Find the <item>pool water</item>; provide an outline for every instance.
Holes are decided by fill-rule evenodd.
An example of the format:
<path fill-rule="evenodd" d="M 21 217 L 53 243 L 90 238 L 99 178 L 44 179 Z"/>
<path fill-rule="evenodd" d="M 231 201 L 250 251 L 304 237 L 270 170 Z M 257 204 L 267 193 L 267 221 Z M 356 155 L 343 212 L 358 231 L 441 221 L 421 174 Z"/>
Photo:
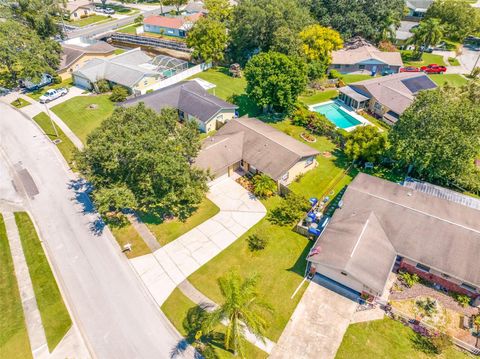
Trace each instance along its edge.
<path fill-rule="evenodd" d="M 327 119 L 333 123 L 338 127 L 343 129 L 361 124 L 361 121 L 354 118 L 346 112 L 341 109 L 337 104 L 333 103 L 328 103 L 328 104 L 316 106 L 313 108 L 315 112 L 322 114 L 327 117 Z"/>

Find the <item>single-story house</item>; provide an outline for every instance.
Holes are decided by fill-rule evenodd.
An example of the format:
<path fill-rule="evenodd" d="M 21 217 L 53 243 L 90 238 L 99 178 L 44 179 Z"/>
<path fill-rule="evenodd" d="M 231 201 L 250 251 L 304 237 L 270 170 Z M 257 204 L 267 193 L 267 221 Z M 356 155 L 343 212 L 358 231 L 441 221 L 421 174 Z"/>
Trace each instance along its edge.
<path fill-rule="evenodd" d="M 72 76 L 72 72 L 79 69 L 88 61 L 94 58 L 105 58 L 110 57 L 115 53 L 116 48 L 106 42 L 97 40 L 79 37 L 65 41 L 61 43 L 62 51 L 59 68 L 57 72 L 61 77 L 64 80 Z"/>
<path fill-rule="evenodd" d="M 418 26 L 418 22 L 402 20 L 401 22 L 400 20 L 400 25 L 396 31 L 395 36 L 396 43 L 399 45 L 404 45 L 407 41 L 409 39 L 413 36 L 413 32 L 412 31 L 414 28 Z"/>
<path fill-rule="evenodd" d="M 387 69 L 397 73 L 403 65 L 403 61 L 399 52 L 386 52 L 380 50 L 365 40 L 359 37 L 352 38 L 352 40 L 345 44 L 343 49 L 332 52 L 332 62 L 329 68 L 344 74 L 353 73 L 363 73 L 367 74 L 376 73 L 381 73 Z"/>
<path fill-rule="evenodd" d="M 130 99 L 120 104 L 122 106 L 131 106 L 142 102 L 148 107 L 158 112 L 167 107 L 178 109 L 180 119 L 192 120 L 198 123 L 200 130 L 207 133 L 212 131 L 218 129 L 226 123 L 236 117 L 236 113 L 238 106 L 231 104 L 209 93 L 200 85 L 195 81 L 183 81 L 164 88 L 135 98 Z"/>
<path fill-rule="evenodd" d="M 188 32 L 193 26 L 198 19 L 204 15 L 200 12 L 185 16 L 178 16 L 174 17 L 168 16 L 157 16 L 159 15 L 150 16 L 144 19 L 143 24 L 144 31 L 154 33 L 163 34 L 176 37 L 185 38 Z"/>
<path fill-rule="evenodd" d="M 94 14 L 94 5 L 93 1 L 89 0 L 70 0 L 65 3 L 65 9 L 67 13 L 68 18 L 72 21 L 78 20 L 91 15 Z"/>
<path fill-rule="evenodd" d="M 401 115 L 413 102 L 416 95 L 421 91 L 435 88 L 438 86 L 427 75 L 421 72 L 413 73 L 404 72 L 387 76 L 377 77 L 367 80 L 356 82 L 339 89 L 339 99 L 349 106 L 355 109 L 367 109 L 390 124 L 395 124 Z"/>
<path fill-rule="evenodd" d="M 406 7 L 408 10 L 407 15 L 406 13 L 405 18 L 406 20 L 419 22 L 425 15 L 428 9 L 434 1 L 435 0 L 406 0 Z"/>
<path fill-rule="evenodd" d="M 192 1 L 188 3 L 183 10 L 183 12 L 189 15 L 199 13 L 207 14 L 208 12 L 205 7 L 205 5 L 203 1 Z"/>
<path fill-rule="evenodd" d="M 386 289 L 386 283 L 395 263 L 402 269 L 415 274 L 446 289 L 476 298 L 480 295 L 480 262 L 477 257 L 480 252 L 480 211 L 455 201 L 437 196 L 432 192 L 422 191 L 361 173 L 351 182 L 344 194 L 340 205 L 327 226 L 318 239 L 307 257 L 311 270 L 359 293 L 367 293 L 374 296 L 381 296 Z"/>
<path fill-rule="evenodd" d="M 201 150 L 194 163 L 195 166 L 210 171 L 215 177 L 230 176 L 237 170 L 242 170 L 253 174 L 264 173 L 276 181 L 278 185 L 288 185 L 298 176 L 316 167 L 317 163 L 315 159 L 319 152 L 307 145 L 255 118 L 242 117 L 230 121 L 220 128 L 215 135 L 204 140 Z"/>
<path fill-rule="evenodd" d="M 155 57 L 150 56 L 139 48 L 136 48 L 110 58 L 94 58 L 85 63 L 80 69 L 74 71 L 72 74 L 75 85 L 90 90 L 95 87 L 95 83 L 101 80 L 105 80 L 114 85 L 121 85 L 128 89 L 130 93 L 137 95 L 143 94 L 164 79 L 171 76 L 174 71 L 183 71 L 183 67 L 188 65 L 185 61 L 179 60 L 168 56 L 162 55 Z M 175 69 L 169 66 L 177 66 Z"/>

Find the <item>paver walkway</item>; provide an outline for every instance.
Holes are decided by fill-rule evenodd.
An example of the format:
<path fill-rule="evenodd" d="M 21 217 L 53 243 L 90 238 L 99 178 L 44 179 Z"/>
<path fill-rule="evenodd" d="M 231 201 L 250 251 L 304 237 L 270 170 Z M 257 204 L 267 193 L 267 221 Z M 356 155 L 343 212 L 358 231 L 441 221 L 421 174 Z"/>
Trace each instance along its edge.
<path fill-rule="evenodd" d="M 357 307 L 357 303 L 330 290 L 316 283 L 311 282 L 305 292 L 280 338 L 276 346 L 273 350 L 269 358 L 274 359 L 310 359 L 314 358 L 329 359 L 333 359 L 342 341 L 345 332 Z"/>
<path fill-rule="evenodd" d="M 220 212 L 216 215 L 153 253 L 131 259 L 131 262 L 158 305 L 162 305 L 176 287 L 195 271 L 214 257 L 231 244 L 265 216 L 266 210 L 259 200 L 233 180 L 229 178 L 221 178 L 211 183 L 207 197 L 220 208 Z"/>
<path fill-rule="evenodd" d="M 6 229 L 12 255 L 15 273 L 17 280 L 25 318 L 27 330 L 33 355 L 35 359 L 48 358 L 49 354 L 45 333 L 38 308 L 27 264 L 25 258 L 14 216 L 12 212 L 4 212 L 3 215 L 5 222 Z"/>

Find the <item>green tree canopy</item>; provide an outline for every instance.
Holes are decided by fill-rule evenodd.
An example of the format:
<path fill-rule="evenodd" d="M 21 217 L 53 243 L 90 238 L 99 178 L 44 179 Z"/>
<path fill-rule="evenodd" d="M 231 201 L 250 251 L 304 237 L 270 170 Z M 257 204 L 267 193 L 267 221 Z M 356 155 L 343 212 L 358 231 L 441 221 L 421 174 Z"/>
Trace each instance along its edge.
<path fill-rule="evenodd" d="M 413 35 L 411 41 L 415 46 L 416 51 L 418 52 L 422 45 L 423 46 L 427 47 L 436 45 L 442 40 L 444 32 L 443 26 L 440 24 L 440 20 L 433 18 L 422 20 L 416 28 L 412 29 Z"/>
<path fill-rule="evenodd" d="M 285 111 L 293 108 L 298 96 L 305 88 L 307 81 L 307 76 L 305 63 L 299 58 L 295 57 L 289 57 L 283 54 L 274 52 L 267 52 L 256 55 L 250 59 L 246 66 L 244 71 L 247 82 L 246 92 L 258 105 L 266 110 L 275 109 L 281 111 Z"/>
<path fill-rule="evenodd" d="M 190 32 L 188 33 L 187 40 L 187 45 L 193 49 L 192 55 L 194 59 L 205 61 L 213 61 L 215 64 L 223 60 L 228 39 L 227 32 L 225 25 L 219 21 L 208 18 L 202 18 L 197 21 Z"/>
<path fill-rule="evenodd" d="M 276 31 L 280 28 L 288 28 L 292 34 L 297 34 L 305 26 L 313 23 L 307 7 L 301 5 L 299 0 L 243 0 L 233 9 L 233 20 L 229 29 L 231 38 L 230 53 L 234 61 L 237 61 L 243 65 L 253 54 L 260 52 L 270 51 L 275 43 L 278 47 L 278 42 L 274 39 L 282 34 Z"/>
<path fill-rule="evenodd" d="M 273 39 L 270 51 L 278 52 L 290 56 L 304 57 L 304 53 L 302 49 L 302 42 L 297 32 L 294 31 L 288 27 L 282 26 L 277 29 L 273 35 Z"/>
<path fill-rule="evenodd" d="M 474 166 L 474 160 L 480 156 L 480 98 L 471 95 L 480 87 L 479 83 L 461 88 L 445 87 L 434 90 L 420 92 L 414 102 L 403 114 L 390 133 L 390 140 L 394 156 L 404 165 L 412 165 L 414 173 L 424 179 L 442 184 L 454 183 L 472 191 L 480 192 L 480 170 Z"/>
<path fill-rule="evenodd" d="M 207 189 L 206 183 L 207 177 L 204 172 L 191 166 L 191 159 L 195 157 L 201 146 L 197 127 L 193 121 L 180 124 L 175 109 L 165 109 L 159 114 L 141 104 L 127 108 L 117 107 L 112 116 L 106 120 L 88 136 L 85 150 L 78 155 L 79 169 L 95 187 L 95 192 L 107 195 L 112 194 L 111 198 L 119 198 L 117 192 L 121 190 L 122 197 L 135 205 L 132 209 L 160 214 L 166 213 L 176 215 L 183 219 L 187 217 L 198 207 Z M 115 203 L 122 203 L 119 199 L 110 201 L 115 208 Z M 134 200 L 128 195 L 129 191 L 133 194 Z M 104 190 L 110 188 L 110 193 Z"/>
<path fill-rule="evenodd" d="M 349 133 L 345 145 L 344 152 L 350 160 L 359 161 L 363 161 L 377 163 L 385 156 L 388 145 L 387 136 L 383 133 L 379 132 L 377 128 L 373 126 L 361 126 Z"/>
<path fill-rule="evenodd" d="M 224 23 L 229 23 L 232 17 L 232 13 L 233 9 L 229 1 L 230 0 L 204 0 L 205 7 L 208 11 L 208 19 L 215 20 Z"/>
<path fill-rule="evenodd" d="M 180 13 L 180 7 L 188 4 L 188 0 L 163 0 L 162 6 L 165 5 L 169 6 L 173 6 L 176 8 L 177 14 Z"/>
<path fill-rule="evenodd" d="M 13 87 L 18 85 L 18 80 L 23 79 L 29 79 L 34 82 L 39 81 L 43 73 L 47 73 L 54 74 L 59 63 L 61 47 L 58 43 L 50 39 L 41 39 L 36 32 L 21 23 L 10 20 L 5 21 L 0 21 L 0 66 L 4 68 L 0 72 L 0 85 L 7 87 Z"/>
<path fill-rule="evenodd" d="M 445 35 L 454 40 L 461 41 L 467 36 L 480 31 L 480 12 L 471 6 L 467 1 L 447 0 L 435 0 L 426 12 L 425 19 L 439 19 L 441 24 L 446 28 Z"/>
<path fill-rule="evenodd" d="M 401 18 L 403 17 L 404 4 L 404 0 L 311 0 L 311 11 L 314 16 L 322 25 L 331 27 L 340 32 L 344 39 L 348 39 L 354 36 L 358 35 L 372 41 L 376 41 L 384 39 L 386 33 L 399 26 Z"/>

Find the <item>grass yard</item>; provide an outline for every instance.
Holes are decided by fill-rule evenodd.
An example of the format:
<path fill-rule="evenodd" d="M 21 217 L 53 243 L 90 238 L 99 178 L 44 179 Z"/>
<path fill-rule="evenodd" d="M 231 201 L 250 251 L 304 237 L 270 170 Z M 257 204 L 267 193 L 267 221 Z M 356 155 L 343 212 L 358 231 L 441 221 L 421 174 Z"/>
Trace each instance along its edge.
<path fill-rule="evenodd" d="M 252 117 L 256 116 L 261 112 L 253 101 L 249 99 L 245 92 L 247 83 L 245 78 L 234 78 L 228 73 L 228 68 L 222 67 L 216 67 L 218 68 L 208 70 L 200 73 L 190 78 L 201 78 L 218 86 L 214 89 L 208 90 L 213 94 L 227 101 L 233 102 L 239 106 L 239 112 L 240 116 L 247 114 Z"/>
<path fill-rule="evenodd" d="M 162 246 L 176 239 L 183 234 L 187 232 L 215 215 L 219 212 L 219 208 L 211 201 L 209 199 L 205 198 L 200 205 L 196 212 L 185 221 L 183 222 L 177 219 L 165 221 L 158 217 L 152 215 L 146 214 L 141 215 L 141 219 L 148 227 L 155 236 L 157 240 Z"/>
<path fill-rule="evenodd" d="M 63 300 L 55 279 L 34 226 L 29 216 L 26 212 L 15 212 L 15 218 L 19 232 L 22 245 L 29 271 L 32 282 L 37 304 L 39 309 L 47 340 L 48 346 L 51 353 L 68 331 L 72 324 L 71 319 Z"/>
<path fill-rule="evenodd" d="M 379 358 L 400 359 L 410 358 L 421 359 L 435 358 L 436 359 L 459 359 L 474 358 L 473 355 L 466 354 L 452 347 L 448 349 L 441 354 L 432 356 L 421 351 L 415 341 L 415 333 L 409 328 L 398 322 L 388 318 L 385 319 L 362 323 L 353 324 L 349 326 L 344 337 L 336 356 L 336 359 L 348 359 L 352 358 L 361 359 Z"/>
<path fill-rule="evenodd" d="M 449 57 L 448 60 L 449 64 L 452 66 L 460 66 L 460 63 L 458 59 L 453 57 Z"/>
<path fill-rule="evenodd" d="M 76 148 L 74 144 L 70 140 L 58 126 L 56 126 L 58 137 L 61 141 L 57 146 L 57 147 L 62 154 L 65 159 L 72 169 L 75 169 L 74 155 Z M 52 141 L 57 139 L 52 123 L 46 113 L 42 112 L 32 118 L 40 126 L 43 131 Z"/>
<path fill-rule="evenodd" d="M 82 142 L 86 142 L 87 135 L 100 125 L 103 120 L 107 118 L 113 113 L 114 105 L 109 99 L 109 95 L 107 94 L 102 95 L 80 96 L 72 98 L 51 108 L 52 111 L 63 120 L 74 133 L 79 137 Z M 90 105 L 97 106 L 94 108 L 89 108 Z"/>
<path fill-rule="evenodd" d="M 466 84 L 470 81 L 469 80 L 459 74 L 437 74 L 433 75 L 429 75 L 430 79 L 435 82 L 438 86 L 441 86 L 447 84 L 451 86 L 458 87 Z"/>
<path fill-rule="evenodd" d="M 270 321 L 270 326 L 267 332 L 267 337 L 275 341 L 279 338 L 290 317 L 304 292 L 306 285 L 302 287 L 293 299 L 290 298 L 303 279 L 305 268 L 305 258 L 312 244 L 308 239 L 292 231 L 290 227 L 283 227 L 271 224 L 265 217 L 231 245 L 194 273 L 188 278 L 192 284 L 208 297 L 217 302 L 221 302 L 222 297 L 217 284 L 217 279 L 231 269 L 237 269 L 241 275 L 246 276 L 257 272 L 260 276 L 258 288 L 261 299 L 271 304 L 275 311 Z M 269 239 L 265 249 L 254 253 L 250 252 L 246 238 L 254 233 Z M 281 199 L 277 196 L 272 198 L 262 201 L 268 210 L 274 209 Z"/>
<path fill-rule="evenodd" d="M 25 322 L 23 310 L 16 278 L 4 221 L 0 213 L 0 311 L 1 315 L 0 326 L 0 357 L 5 358 L 32 358 L 31 350 Z"/>
<path fill-rule="evenodd" d="M 132 246 L 132 250 L 125 253 L 128 258 L 132 258 L 143 255 L 151 253 L 150 249 L 148 247 L 133 226 L 129 223 L 125 224 L 127 225 L 122 226 L 108 225 L 111 231 L 119 245 L 123 249 L 124 244 L 130 243 Z"/>
<path fill-rule="evenodd" d="M 118 48 L 114 50 L 114 55 L 118 55 L 124 53 L 126 50 L 119 48 Z"/>
<path fill-rule="evenodd" d="M 44 87 L 36 91 L 31 92 L 27 93 L 27 96 L 33 99 L 33 100 L 38 101 L 41 96 L 46 92 L 51 89 L 65 88 L 69 88 L 73 86 L 73 81 L 71 78 L 67 78 L 60 83 L 58 84 L 54 84 L 47 86 Z"/>
<path fill-rule="evenodd" d="M 311 105 L 327 101 L 337 97 L 338 93 L 339 92 L 335 89 L 331 89 L 333 90 L 317 91 L 312 94 L 306 94 L 299 96 L 299 101 L 300 101 L 307 105 Z"/>
<path fill-rule="evenodd" d="M 342 75 L 342 78 L 345 83 L 348 84 L 365 80 L 371 79 L 372 77 L 371 75 L 367 74 L 346 74 Z"/>
<path fill-rule="evenodd" d="M 189 309 L 196 307 L 196 304 L 194 303 L 188 298 L 177 288 L 176 288 L 162 306 L 161 308 L 164 313 L 181 334 L 183 336 L 188 335 L 183 325 L 183 321 L 186 316 Z M 268 354 L 259 349 L 255 346 L 253 344 L 247 343 L 245 356 L 248 358 L 262 359 L 268 357 Z M 222 343 L 215 343 L 214 348 L 217 355 L 218 359 L 224 359 L 237 358 L 230 352 L 224 349 Z M 222 326 L 217 329 L 219 332 L 224 333 L 224 327 Z"/>
<path fill-rule="evenodd" d="M 404 66 L 411 66 L 418 67 L 425 66 L 431 64 L 437 64 L 442 66 L 446 66 L 443 56 L 434 54 L 427 53 L 423 53 L 420 61 L 412 59 L 413 51 L 411 50 L 402 50 L 401 52 L 403 63 L 404 61 Z"/>
<path fill-rule="evenodd" d="M 101 22 L 105 22 L 113 20 L 112 19 L 112 18 L 107 16 L 94 14 L 82 19 L 74 21 L 65 21 L 70 25 L 80 27 L 82 27 L 96 23 Z"/>
<path fill-rule="evenodd" d="M 116 32 L 129 34 L 136 35 L 136 28 L 142 25 L 137 24 L 133 24 L 126 27 L 124 27 L 120 29 L 116 30 Z"/>
<path fill-rule="evenodd" d="M 11 102 L 10 104 L 18 109 L 21 108 L 25 107 L 31 104 L 31 103 L 27 101 L 22 98 L 19 97 L 19 98 Z"/>

